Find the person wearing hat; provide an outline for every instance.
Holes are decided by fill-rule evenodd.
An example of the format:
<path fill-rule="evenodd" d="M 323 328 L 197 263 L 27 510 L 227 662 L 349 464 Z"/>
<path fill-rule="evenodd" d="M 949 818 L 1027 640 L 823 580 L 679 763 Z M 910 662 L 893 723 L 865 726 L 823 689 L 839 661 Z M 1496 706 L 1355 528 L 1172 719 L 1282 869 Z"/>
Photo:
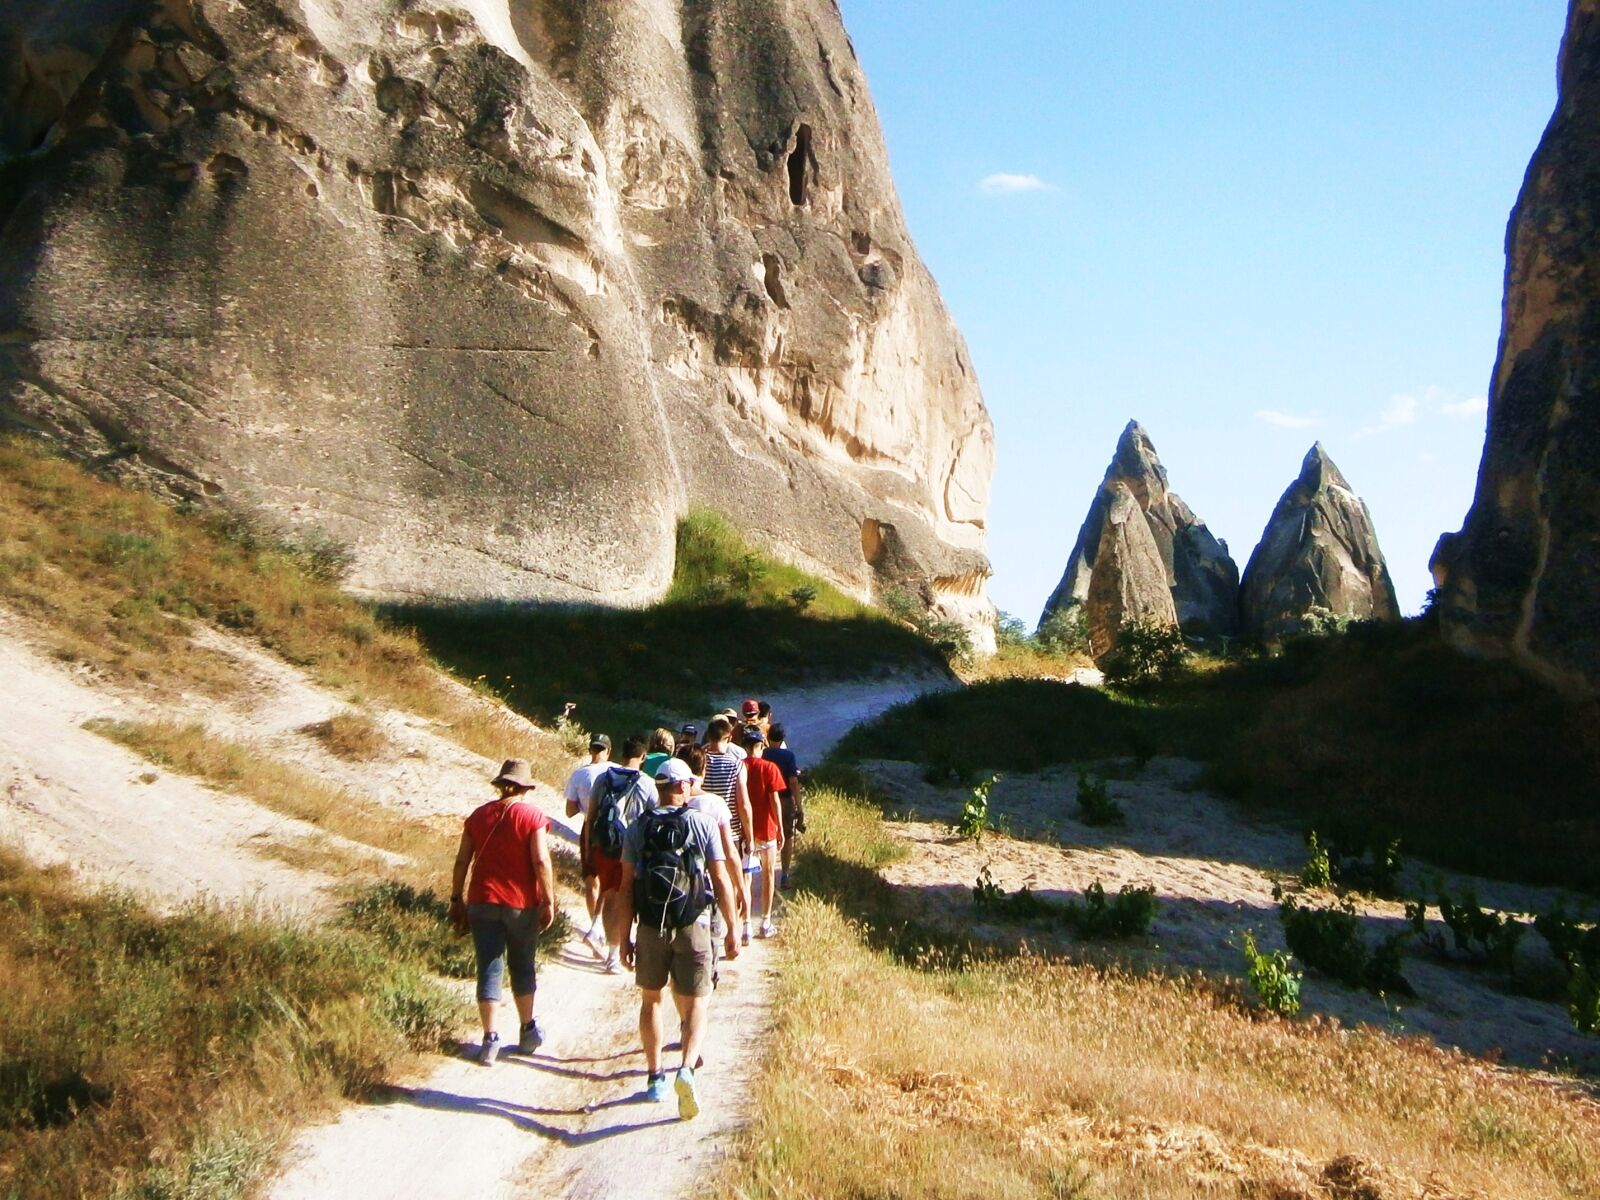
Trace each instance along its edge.
<path fill-rule="evenodd" d="M 457 923 L 464 916 L 472 936 L 477 966 L 477 998 L 483 1033 L 477 1059 L 483 1066 L 493 1066 L 501 1045 L 494 1018 L 501 999 L 502 963 L 508 969 L 520 1024 L 519 1051 L 532 1054 L 545 1036 L 533 1013 L 536 978 L 535 954 L 539 935 L 550 927 L 554 918 L 554 883 L 547 836 L 548 818 L 537 806 L 522 799 L 535 784 L 526 759 L 508 759 L 492 782 L 500 796 L 480 806 L 466 819 L 453 870 L 450 914 Z"/>
<path fill-rule="evenodd" d="M 682 759 L 668 759 L 656 774 L 660 804 L 627 828 L 624 842 L 622 887 L 619 894 L 623 909 L 622 963 L 633 968 L 641 996 L 639 1026 L 648 1072 L 646 1097 L 657 1102 L 667 1099 L 666 1071 L 663 1066 L 662 1000 L 670 982 L 681 1025 L 681 1063 L 674 1082 L 680 1118 L 691 1119 L 700 1111 L 695 1075 L 714 979 L 716 956 L 709 921 L 710 906 L 677 910 L 678 921 L 670 920 L 667 907 L 652 913 L 652 878 L 665 877 L 671 880 L 670 896 L 699 895 L 701 904 L 712 897 L 723 918 L 725 957 L 737 958 L 740 946 L 733 927 L 733 888 L 720 837 L 710 817 L 688 808 L 694 784 L 692 773 Z M 660 856 L 664 846 L 680 847 L 665 873 Z M 684 880 L 685 869 L 699 871 L 698 884 Z"/>
<path fill-rule="evenodd" d="M 611 740 L 604 734 L 594 734 L 589 745 L 590 761 L 580 765 L 571 773 L 565 787 L 565 813 L 570 818 L 583 814 L 586 821 L 595 781 L 610 769 Z M 589 917 L 589 927 L 582 936 L 598 960 L 607 957 L 607 943 L 600 920 L 600 879 L 585 848 L 588 842 L 580 838 L 580 868 L 584 884 L 585 902 Z"/>

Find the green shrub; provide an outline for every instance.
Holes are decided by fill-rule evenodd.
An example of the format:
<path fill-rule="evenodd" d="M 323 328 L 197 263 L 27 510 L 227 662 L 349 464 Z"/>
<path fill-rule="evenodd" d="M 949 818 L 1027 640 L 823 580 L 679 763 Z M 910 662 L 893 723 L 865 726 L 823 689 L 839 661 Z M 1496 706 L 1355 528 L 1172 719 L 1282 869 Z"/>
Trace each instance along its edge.
<path fill-rule="evenodd" d="M 1310 967 L 1350 987 L 1382 994 L 1415 995 L 1414 990 L 1399 970 L 1402 952 L 1408 931 L 1386 937 L 1375 949 L 1369 948 L 1361 933 L 1361 924 L 1350 901 L 1346 899 L 1337 907 L 1319 909 L 1298 907 L 1292 898 L 1284 898 L 1279 913 L 1289 950 Z"/>
<path fill-rule="evenodd" d="M 992 789 L 1002 776 L 994 775 L 974 786 L 965 801 L 955 829 L 958 838 L 980 842 L 983 835 L 989 827 L 989 796 Z"/>
<path fill-rule="evenodd" d="M 1117 800 L 1111 795 L 1106 781 L 1085 772 L 1079 772 L 1076 793 L 1079 819 L 1089 826 L 1112 826 L 1125 824 L 1125 814 Z"/>
<path fill-rule="evenodd" d="M 1559 904 L 1555 909 L 1536 918 L 1533 924 L 1567 972 L 1567 997 L 1569 1012 L 1576 1027 L 1583 1032 L 1593 1034 L 1600 1033 L 1600 924 L 1583 924 L 1573 920 Z"/>
<path fill-rule="evenodd" d="M 1124 885 L 1114 897 L 1108 898 L 1102 884 L 1097 880 L 1086 889 L 1082 903 L 1068 901 L 1063 907 L 1062 921 L 1080 937 L 1091 939 L 1123 939 L 1142 935 L 1148 932 L 1158 909 L 1154 887 Z"/>
<path fill-rule="evenodd" d="M 1299 1011 L 1302 973 L 1293 969 L 1291 956 L 1282 951 L 1260 953 L 1252 934 L 1247 931 L 1244 935 L 1243 950 L 1247 972 L 1247 981 L 1252 991 L 1265 1009 L 1286 1017 L 1292 1017 Z"/>
<path fill-rule="evenodd" d="M 1456 951 L 1482 957 L 1510 974 L 1514 974 L 1516 948 L 1527 929 L 1526 925 L 1506 913 L 1481 909 L 1473 889 L 1468 888 L 1458 902 L 1442 890 L 1437 895 L 1437 905 L 1441 918 L 1449 929 Z"/>
<path fill-rule="evenodd" d="M 1088 655 L 1090 644 L 1085 611 L 1082 605 L 1073 605 L 1051 612 L 1040 624 L 1033 638 L 1042 650 L 1059 656 Z"/>
<path fill-rule="evenodd" d="M 1333 884 L 1333 868 L 1327 849 L 1321 845 L 1317 832 L 1313 829 L 1307 834 L 1308 858 L 1301 870 L 1299 876 L 1301 883 L 1308 888 L 1329 889 Z"/>
<path fill-rule="evenodd" d="M 1117 685 L 1130 685 L 1171 678 L 1181 670 L 1187 655 L 1187 647 L 1179 628 L 1150 618 L 1141 619 L 1123 623 L 1119 628 L 1115 646 L 1101 661 L 1100 665 L 1108 682 Z"/>

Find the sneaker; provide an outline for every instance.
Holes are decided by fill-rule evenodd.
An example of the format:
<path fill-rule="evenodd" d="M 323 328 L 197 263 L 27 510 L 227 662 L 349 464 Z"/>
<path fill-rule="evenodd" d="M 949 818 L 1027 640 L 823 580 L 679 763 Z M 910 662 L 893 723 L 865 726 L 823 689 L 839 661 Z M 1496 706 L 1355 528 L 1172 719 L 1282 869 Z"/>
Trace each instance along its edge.
<path fill-rule="evenodd" d="M 584 933 L 583 938 L 596 959 L 604 959 L 607 952 L 607 943 L 603 931 L 596 929 L 590 929 Z"/>
<path fill-rule="evenodd" d="M 650 1075 L 646 1091 L 646 1099 L 651 1102 L 660 1103 L 666 1100 L 668 1091 L 666 1073 L 662 1071 Z"/>
<path fill-rule="evenodd" d="M 618 952 L 614 947 L 607 955 L 604 961 L 604 969 L 606 973 L 614 975 L 620 973 L 621 969 Z"/>
<path fill-rule="evenodd" d="M 760 928 L 759 936 L 764 939 L 770 938 L 774 936 L 776 932 L 775 924 L 769 920 L 763 922 Z"/>
<path fill-rule="evenodd" d="M 541 1046 L 545 1039 L 545 1033 L 535 1017 L 522 1027 L 518 1047 L 519 1052 L 525 1054 L 532 1054 Z"/>
<path fill-rule="evenodd" d="M 491 1067 L 495 1064 L 500 1048 L 500 1039 L 498 1033 L 489 1033 L 484 1036 L 480 1044 L 476 1060 L 478 1064 L 487 1067 Z"/>
<path fill-rule="evenodd" d="M 751 942 L 751 934 L 750 925 L 747 920 L 743 926 L 741 937 L 741 945 L 745 946 L 749 946 Z"/>
<path fill-rule="evenodd" d="M 694 1072 L 692 1068 L 686 1066 L 678 1070 L 675 1080 L 675 1088 L 678 1098 L 679 1114 L 681 1119 L 688 1120 L 697 1116 L 700 1110 L 696 1093 Z"/>

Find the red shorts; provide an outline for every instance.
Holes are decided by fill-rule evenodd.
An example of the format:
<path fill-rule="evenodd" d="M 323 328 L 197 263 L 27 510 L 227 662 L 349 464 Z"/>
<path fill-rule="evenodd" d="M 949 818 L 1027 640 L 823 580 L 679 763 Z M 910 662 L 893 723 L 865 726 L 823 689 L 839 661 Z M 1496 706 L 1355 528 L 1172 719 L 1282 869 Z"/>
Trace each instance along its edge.
<path fill-rule="evenodd" d="M 623 864 L 621 860 L 608 857 L 596 849 L 591 848 L 589 865 L 590 873 L 598 878 L 601 893 L 618 890 L 621 886 L 623 873 Z"/>

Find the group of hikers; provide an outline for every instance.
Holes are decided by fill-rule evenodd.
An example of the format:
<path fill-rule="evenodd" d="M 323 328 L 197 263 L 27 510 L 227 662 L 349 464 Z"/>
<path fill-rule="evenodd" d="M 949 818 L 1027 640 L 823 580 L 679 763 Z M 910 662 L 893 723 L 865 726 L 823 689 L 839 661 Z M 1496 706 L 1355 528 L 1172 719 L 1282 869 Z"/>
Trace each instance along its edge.
<path fill-rule="evenodd" d="M 680 1020 L 680 1063 L 672 1085 L 684 1120 L 700 1112 L 695 1076 L 719 957 L 732 960 L 755 937 L 773 937 L 776 892 L 787 887 L 793 839 L 806 830 L 799 766 L 766 702 L 749 699 L 710 718 L 702 735 L 695 724 L 627 737 L 613 760 L 611 739 L 602 733 L 591 736 L 588 761 L 573 771 L 565 786 L 565 814 L 582 819 L 578 850 L 590 925 L 582 937 L 607 974 L 631 969 L 641 994 L 640 1033 L 648 1071 L 646 1099 L 662 1103 L 669 1093 L 663 1062 L 662 1009 L 669 985 Z M 476 809 L 465 821 L 451 880 L 451 920 L 472 936 L 477 966 L 477 996 L 483 1032 L 476 1060 L 492 1067 L 502 1047 L 495 1020 L 507 972 L 520 1024 L 517 1051 L 531 1055 L 544 1042 L 544 1031 L 533 1012 L 538 938 L 555 922 L 555 894 L 546 814 L 523 797 L 536 785 L 526 760 L 509 759 L 492 782 L 500 796 Z"/>

